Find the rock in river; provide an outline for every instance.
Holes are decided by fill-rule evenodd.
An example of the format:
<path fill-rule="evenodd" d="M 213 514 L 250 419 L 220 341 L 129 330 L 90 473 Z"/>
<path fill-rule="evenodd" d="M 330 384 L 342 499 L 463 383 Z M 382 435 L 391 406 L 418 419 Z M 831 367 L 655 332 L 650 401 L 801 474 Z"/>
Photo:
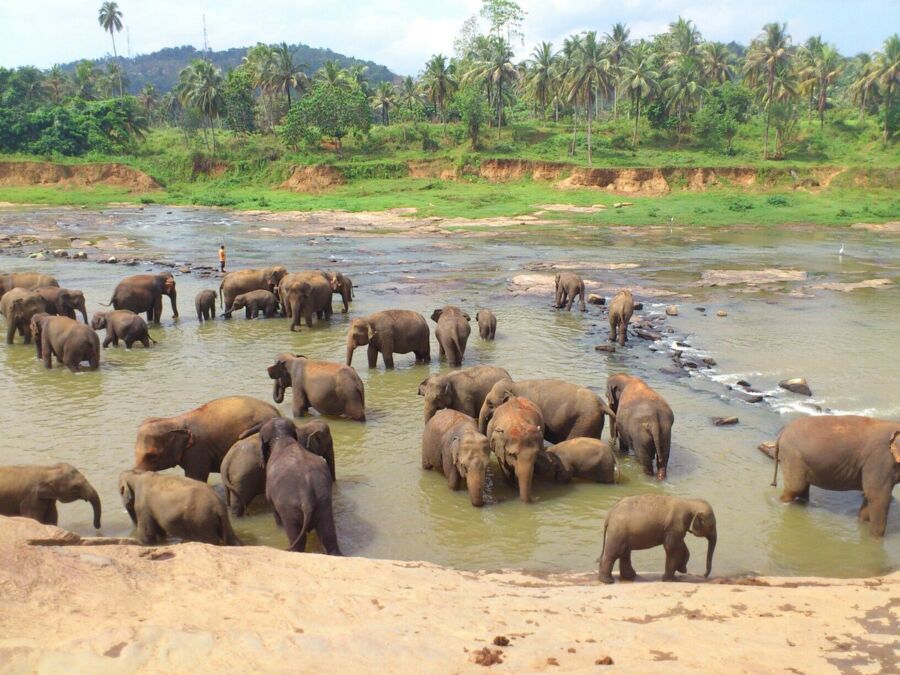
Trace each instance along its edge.
<path fill-rule="evenodd" d="M 738 424 L 739 418 L 735 416 L 731 416 L 727 417 L 715 417 L 711 418 L 715 426 L 729 426 Z"/>
<path fill-rule="evenodd" d="M 595 305 L 606 305 L 606 302 L 605 298 L 596 294 L 589 294 L 587 299 L 587 303 Z"/>
<path fill-rule="evenodd" d="M 811 396 L 812 392 L 808 385 L 806 378 L 793 378 L 795 379 L 790 379 L 779 382 L 779 387 L 797 394 L 807 396 Z"/>
<path fill-rule="evenodd" d="M 595 350 L 599 352 L 614 353 L 615 351 L 615 347 L 611 345 L 605 344 L 600 344 L 595 346 Z"/>
<path fill-rule="evenodd" d="M 678 307 L 677 305 L 671 305 L 667 307 L 665 311 L 666 315 L 671 316 L 678 316 L 679 312 Z"/>

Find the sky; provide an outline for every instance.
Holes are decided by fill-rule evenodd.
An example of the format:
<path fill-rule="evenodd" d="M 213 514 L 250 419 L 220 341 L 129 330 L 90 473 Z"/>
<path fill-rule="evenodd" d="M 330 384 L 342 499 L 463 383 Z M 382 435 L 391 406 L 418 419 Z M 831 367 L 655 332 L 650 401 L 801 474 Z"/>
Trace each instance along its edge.
<path fill-rule="evenodd" d="M 453 40 L 465 20 L 479 11 L 481 0 L 436 1 L 430 0 L 275 0 L 119 0 L 127 30 L 115 36 L 119 53 L 133 55 L 181 45 L 203 46 L 203 17 L 205 13 L 209 47 L 213 49 L 248 46 L 259 42 L 300 42 L 383 64 L 398 74 L 417 74 L 432 53 L 453 53 Z M 518 59 L 525 59 L 535 44 L 544 40 L 560 45 L 565 36 L 587 30 L 608 31 L 615 21 L 629 25 L 633 39 L 664 31 L 679 15 L 694 21 L 706 40 L 749 42 L 767 21 L 785 21 L 796 44 L 817 33 L 847 55 L 879 49 L 887 35 L 900 31 L 900 0 L 528 0 L 519 0 L 526 13 L 524 45 L 515 45 Z M 98 58 L 112 53 L 111 41 L 96 23 L 100 0 L 0 0 L 0 66 L 35 65 L 42 68 L 83 58 Z"/>

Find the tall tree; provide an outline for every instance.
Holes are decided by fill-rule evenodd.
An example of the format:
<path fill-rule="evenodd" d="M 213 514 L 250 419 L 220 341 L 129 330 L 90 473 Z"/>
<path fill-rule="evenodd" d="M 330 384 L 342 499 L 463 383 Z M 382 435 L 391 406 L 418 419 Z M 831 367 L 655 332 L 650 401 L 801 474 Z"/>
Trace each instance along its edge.
<path fill-rule="evenodd" d="M 286 43 L 282 42 L 271 49 L 272 61 L 269 80 L 273 88 L 283 92 L 286 96 L 288 108 L 291 104 L 291 91 L 296 89 L 301 92 L 307 88 L 309 80 L 304 72 L 305 64 L 294 64 L 294 57 L 296 50 L 291 50 Z"/>
<path fill-rule="evenodd" d="M 607 58 L 609 59 L 613 76 L 613 94 L 614 98 L 613 111 L 613 120 L 617 119 L 619 83 L 621 75 L 621 66 L 624 60 L 630 52 L 630 45 L 629 40 L 630 30 L 622 23 L 617 23 L 613 25 L 611 32 L 604 35 L 607 52 Z"/>
<path fill-rule="evenodd" d="M 597 38 L 597 31 L 588 31 L 580 42 L 574 55 L 572 71 L 569 75 L 568 87 L 570 100 L 576 103 L 581 103 L 586 107 L 587 121 L 587 157 L 589 166 L 592 166 L 592 119 L 595 99 L 598 95 L 608 93 L 610 89 L 610 62 L 605 57 L 601 43 Z"/>
<path fill-rule="evenodd" d="M 892 133 L 892 122 L 894 99 L 897 90 L 900 85 L 900 36 L 896 33 L 885 40 L 882 51 L 877 55 L 878 79 L 878 85 L 883 99 L 884 111 L 883 136 L 883 144 L 887 145 Z"/>
<path fill-rule="evenodd" d="M 116 32 L 120 32 L 123 26 L 122 21 L 122 13 L 116 1 L 105 1 L 102 4 L 98 13 L 98 22 L 105 32 L 109 32 L 111 37 L 113 49 L 114 57 L 117 62 L 118 60 L 114 36 Z M 119 96 L 124 95 L 121 77 L 119 78 Z"/>
<path fill-rule="evenodd" d="M 66 94 L 70 88 L 69 84 L 69 80 L 58 64 L 55 64 L 46 75 L 44 83 L 50 99 L 52 103 L 58 105 Z"/>
<path fill-rule="evenodd" d="M 732 79 L 732 66 L 734 59 L 731 53 L 723 43 L 717 42 L 706 42 L 700 46 L 700 66 L 702 79 L 705 86 L 721 85 Z"/>
<path fill-rule="evenodd" d="M 533 49 L 525 79 L 525 92 L 540 109 L 542 120 L 546 115 L 546 108 L 552 95 L 557 57 L 550 42 L 543 42 Z"/>
<path fill-rule="evenodd" d="M 159 105 L 159 99 L 157 91 L 155 87 L 152 83 L 147 83 L 141 90 L 136 99 L 143 110 L 148 123 L 152 125 L 155 117 L 156 111 Z"/>
<path fill-rule="evenodd" d="M 442 122 L 446 123 L 445 112 L 446 101 L 457 87 L 454 68 L 443 54 L 433 55 L 427 63 L 422 78 L 423 87 L 429 99 L 438 113 Z"/>
<path fill-rule="evenodd" d="M 642 43 L 629 54 L 623 66 L 622 81 L 623 90 L 628 93 L 634 107 L 634 121 L 633 148 L 637 150 L 638 142 L 638 129 L 641 112 L 642 104 L 650 98 L 657 89 L 660 75 L 656 65 L 656 57 L 648 45 Z"/>
<path fill-rule="evenodd" d="M 490 43 L 490 51 L 480 60 L 475 63 L 470 71 L 464 74 L 463 79 L 467 82 L 480 82 L 484 84 L 493 92 L 496 106 L 497 134 L 499 140 L 501 131 L 504 94 L 508 95 L 509 89 L 505 92 L 503 87 L 512 84 L 518 78 L 518 70 L 512 62 L 513 54 L 508 42 L 503 37 L 491 36 Z"/>
<path fill-rule="evenodd" d="M 750 83 L 757 86 L 760 97 L 764 102 L 765 119 L 764 142 L 764 160 L 769 157 L 769 134 L 771 122 L 771 106 L 775 99 L 774 90 L 777 79 L 789 68 L 791 59 L 790 46 L 790 37 L 787 33 L 787 24 L 769 23 L 763 27 L 763 32 L 750 46 L 745 65 L 745 72 Z"/>
<path fill-rule="evenodd" d="M 384 80 L 378 84 L 375 89 L 373 95 L 373 105 L 376 111 L 380 111 L 382 124 L 386 126 L 390 125 L 390 110 L 395 104 L 397 99 L 397 95 L 393 84 Z"/>
<path fill-rule="evenodd" d="M 853 102 L 859 106 L 859 120 L 863 120 L 873 93 L 877 93 L 878 65 L 869 53 L 862 52 L 855 58 L 855 73 L 849 89 Z"/>
<path fill-rule="evenodd" d="M 201 59 L 197 59 L 181 71 L 178 88 L 183 104 L 195 107 L 204 115 L 212 135 L 212 150 L 214 154 L 218 151 L 215 134 L 215 122 L 223 108 L 223 79 L 220 71 L 211 63 Z"/>
<path fill-rule="evenodd" d="M 398 104 L 404 107 L 409 111 L 412 111 L 414 107 L 419 101 L 419 95 L 417 83 L 411 76 L 406 76 L 401 82 L 398 89 Z"/>

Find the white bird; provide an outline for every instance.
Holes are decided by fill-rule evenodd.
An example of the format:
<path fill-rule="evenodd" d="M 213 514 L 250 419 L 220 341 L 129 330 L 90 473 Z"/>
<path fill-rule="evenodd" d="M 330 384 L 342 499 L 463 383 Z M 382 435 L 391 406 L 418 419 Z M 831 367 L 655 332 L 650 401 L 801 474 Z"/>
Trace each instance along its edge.
<path fill-rule="evenodd" d="M 844 245 L 843 242 L 839 251 L 839 256 L 842 256 L 844 253 Z"/>

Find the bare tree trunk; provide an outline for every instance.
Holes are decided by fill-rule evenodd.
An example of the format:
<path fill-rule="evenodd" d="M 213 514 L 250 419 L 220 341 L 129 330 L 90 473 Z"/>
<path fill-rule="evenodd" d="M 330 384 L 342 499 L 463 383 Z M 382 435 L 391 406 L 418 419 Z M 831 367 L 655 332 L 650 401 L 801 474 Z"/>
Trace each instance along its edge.
<path fill-rule="evenodd" d="M 502 119 L 502 81 L 498 82 L 497 105 L 497 128 L 498 132 L 497 136 L 498 140 L 500 139 Z"/>
<path fill-rule="evenodd" d="M 634 126 L 633 145 L 633 149 L 636 150 L 637 148 L 638 134 L 638 127 L 640 116 L 640 98 L 638 98 L 636 104 L 636 110 L 634 116 Z"/>
<path fill-rule="evenodd" d="M 590 103 L 587 107 L 588 112 L 587 117 L 587 155 L 589 168 L 592 165 L 592 118 L 591 114 L 592 112 Z"/>

